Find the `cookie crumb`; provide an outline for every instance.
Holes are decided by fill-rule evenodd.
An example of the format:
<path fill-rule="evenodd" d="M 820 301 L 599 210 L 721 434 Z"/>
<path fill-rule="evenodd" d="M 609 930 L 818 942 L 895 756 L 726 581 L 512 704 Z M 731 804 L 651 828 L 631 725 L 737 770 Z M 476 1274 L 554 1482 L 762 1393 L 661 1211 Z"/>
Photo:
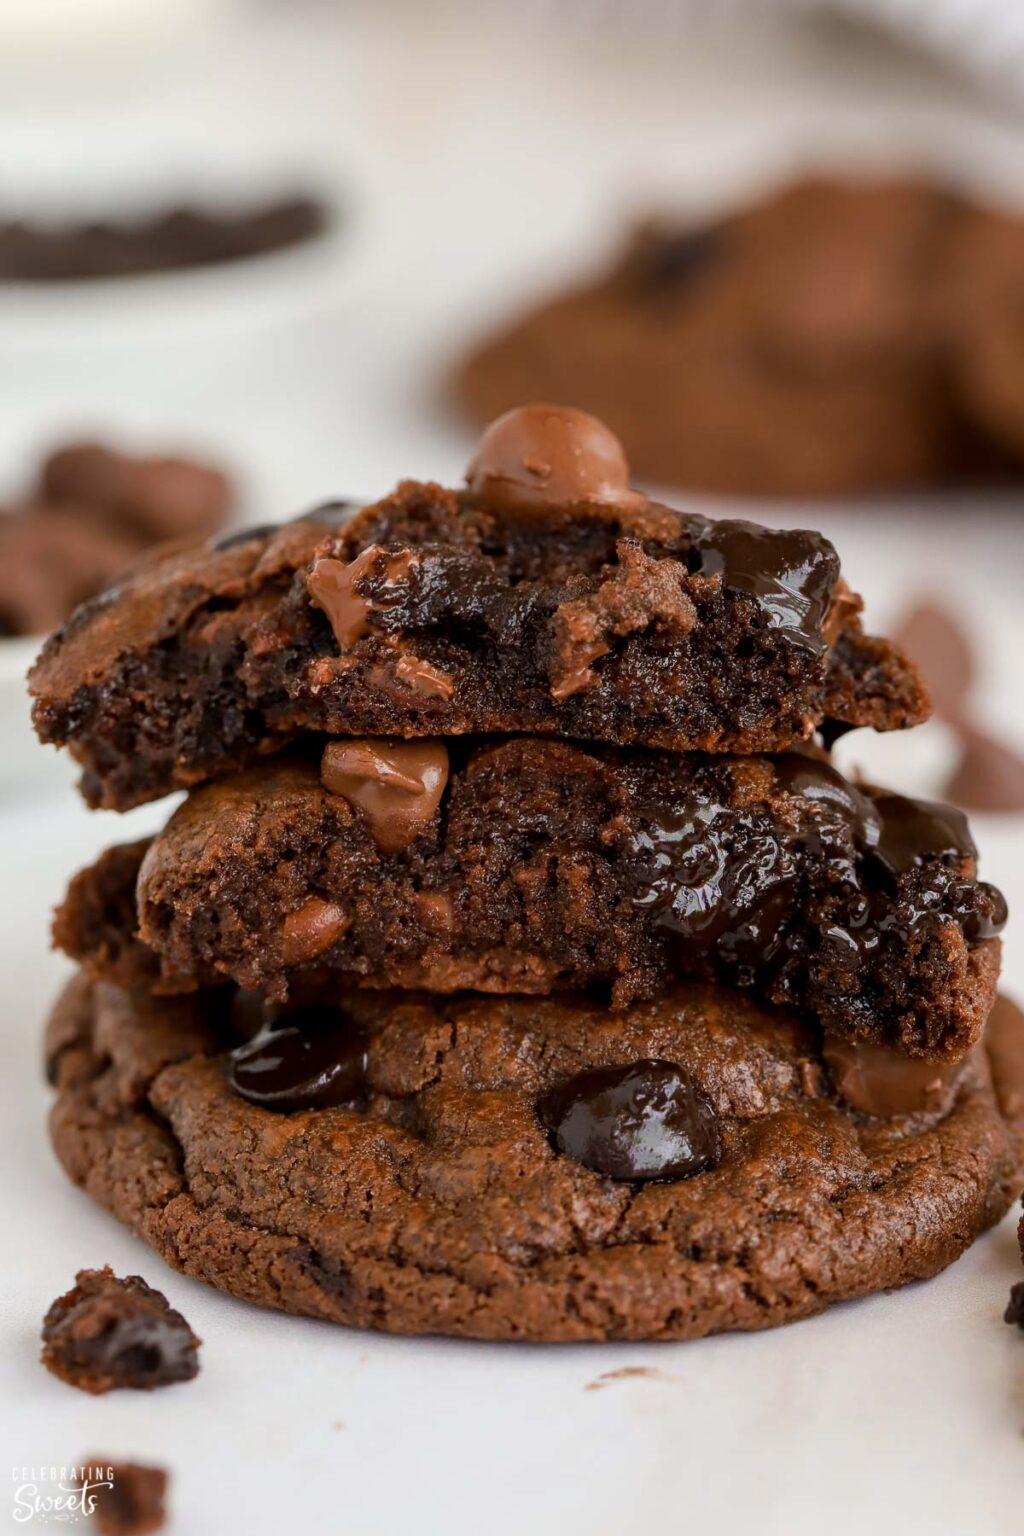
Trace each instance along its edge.
<path fill-rule="evenodd" d="M 43 1322 L 41 1362 L 59 1379 L 91 1394 L 101 1394 L 118 1387 L 145 1390 L 193 1378 L 199 1370 L 198 1347 L 200 1343 L 181 1314 L 171 1308 L 165 1297 L 136 1275 L 119 1279 L 107 1265 L 101 1269 L 78 1271 L 75 1286 L 52 1303 Z"/>
<path fill-rule="evenodd" d="M 1014 1284 L 1011 1288 L 1008 1303 L 1003 1315 L 1004 1322 L 1010 1325 L 1015 1325 L 1024 1331 L 1024 1280 Z"/>
<path fill-rule="evenodd" d="M 82 1485 L 91 1504 L 90 1516 L 93 1529 L 101 1536 L 146 1536 L 163 1528 L 166 1519 L 165 1498 L 169 1475 L 163 1468 L 128 1462 L 112 1462 L 104 1457 L 85 1458 Z"/>

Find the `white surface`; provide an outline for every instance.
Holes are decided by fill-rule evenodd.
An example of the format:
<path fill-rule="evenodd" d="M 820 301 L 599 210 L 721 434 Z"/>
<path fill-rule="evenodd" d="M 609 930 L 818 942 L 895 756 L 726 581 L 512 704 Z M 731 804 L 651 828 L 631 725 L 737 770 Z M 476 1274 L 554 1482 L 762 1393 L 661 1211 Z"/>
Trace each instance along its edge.
<path fill-rule="evenodd" d="M 665 1347 L 509 1348 L 376 1338 L 257 1312 L 175 1275 L 63 1180 L 46 1143 L 37 1040 L 43 1013 L 69 967 L 47 951 L 48 912 L 72 872 L 108 843 L 158 823 L 164 807 L 121 818 L 87 815 L 54 771 L 59 793 L 38 782 L 0 798 L 3 979 L 3 1371 L 1 1519 L 13 1508 L 14 1470 L 106 1454 L 151 1459 L 173 1469 L 173 1534 L 351 1532 L 355 1536 L 508 1536 L 691 1530 L 788 1536 L 1019 1534 L 1024 1473 L 1024 1341 L 999 1321 L 1009 1284 L 1021 1274 L 1009 1219 L 939 1280 L 767 1335 Z M 350 284 L 340 246 L 337 279 L 263 324 L 245 282 L 236 300 L 245 325 L 80 327 L 0 330 L 0 465 L 13 485 L 40 446 L 66 430 L 109 428 L 140 440 L 190 440 L 245 467 L 252 518 L 282 515 L 326 494 L 379 492 L 404 472 L 457 478 L 470 446 L 434 403 L 437 367 L 511 291 L 513 276 L 532 285 L 609 242 L 604 212 L 659 188 L 687 200 L 788 162 L 803 145 L 879 148 L 899 142 L 1006 183 L 1021 163 L 1020 130 L 953 96 L 928 72 L 860 52 L 836 57 L 797 37 L 681 59 L 577 47 L 571 60 L 506 36 L 486 53 L 415 6 L 397 20 L 339 19 L 289 6 L 285 25 L 266 17 L 220 53 L 216 79 L 200 53 L 192 70 L 132 82 L 129 135 L 92 78 L 74 81 L 48 60 L 49 111 L 0 93 L 0 135 L 16 148 L 0 171 L 0 194 L 35 166 L 58 167 L 71 139 L 112 185 L 145 159 L 178 172 L 211 132 L 224 163 L 275 159 L 312 157 L 369 195 L 359 282 Z M 985 650 L 986 712 L 1024 747 L 1021 505 L 771 509 L 777 519 L 825 526 L 880 628 L 916 593 L 947 594 L 961 607 Z M 106 1262 L 163 1286 L 205 1339 L 200 1379 L 151 1397 L 82 1398 L 36 1364 L 40 1315 L 80 1266 Z M 898 740 L 854 736 L 847 751 L 907 789 L 928 790 L 948 745 L 932 727 Z M 977 820 L 984 871 L 1024 908 L 1024 821 Z M 1010 925 L 1007 983 L 1024 994 L 1024 960 Z M 653 1367 L 660 1374 L 583 1387 L 623 1365 Z"/>

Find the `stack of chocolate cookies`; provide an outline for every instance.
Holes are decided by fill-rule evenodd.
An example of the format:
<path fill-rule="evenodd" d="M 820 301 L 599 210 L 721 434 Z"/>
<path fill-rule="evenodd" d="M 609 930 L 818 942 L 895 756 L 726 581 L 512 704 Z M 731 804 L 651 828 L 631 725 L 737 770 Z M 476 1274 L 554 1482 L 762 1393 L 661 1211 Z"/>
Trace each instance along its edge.
<path fill-rule="evenodd" d="M 938 1271 L 1005 1211 L 1020 1183 L 1024 1100 L 1014 1013 L 994 1008 L 1004 900 L 977 876 L 975 847 L 959 812 L 843 779 L 827 750 L 843 730 L 908 728 L 928 713 L 915 668 L 887 641 L 868 637 L 826 538 L 680 513 L 634 492 L 619 443 L 597 420 L 568 409 L 534 406 L 513 411 L 488 428 L 461 491 L 408 481 L 370 507 L 329 505 L 292 522 L 158 555 L 50 639 L 31 676 L 38 733 L 77 757 L 88 803 L 120 810 L 184 788 L 189 794 L 153 840 L 113 848 L 74 879 L 56 920 L 56 942 L 80 964 L 49 1025 L 54 1144 L 68 1174 L 175 1266 L 255 1303 L 359 1326 L 509 1339 L 681 1338 L 771 1325 Z"/>

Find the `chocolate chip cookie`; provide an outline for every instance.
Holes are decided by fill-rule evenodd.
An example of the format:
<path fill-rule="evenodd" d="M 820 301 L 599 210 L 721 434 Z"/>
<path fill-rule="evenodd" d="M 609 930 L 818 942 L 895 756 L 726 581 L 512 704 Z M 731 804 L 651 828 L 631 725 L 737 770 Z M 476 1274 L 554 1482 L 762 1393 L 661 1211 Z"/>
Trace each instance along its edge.
<path fill-rule="evenodd" d="M 653 223 L 638 232 L 605 274 L 545 303 L 483 343 L 460 367 L 454 386 L 460 405 L 477 422 L 531 398 L 568 399 L 602 417 L 623 438 L 637 473 L 650 480 L 729 493 L 807 497 L 882 491 L 1021 473 L 1024 445 L 1021 387 L 1022 218 L 980 210 L 963 194 L 921 182 L 858 182 L 811 178 L 703 226 Z M 1008 274 L 1015 296 L 1014 308 L 980 299 L 996 266 Z"/>
<path fill-rule="evenodd" d="M 718 978 L 811 1013 L 850 1039 L 896 1042 L 913 1055 L 955 1057 L 975 1043 L 993 1000 L 1005 903 L 995 888 L 977 881 L 974 845 L 960 811 L 851 785 L 826 762 L 797 752 L 774 759 L 637 753 L 522 737 L 495 745 L 357 741 L 329 743 L 321 765 L 284 760 L 192 794 L 150 846 L 112 850 L 74 882 L 55 924 L 58 942 L 96 974 L 130 985 L 153 975 L 157 956 L 165 990 L 188 990 L 229 978 L 280 1000 L 318 969 L 353 984 L 542 994 L 588 986 L 622 1007 L 638 996 L 654 996 L 675 976 Z M 136 895 L 143 943 L 133 940 Z"/>
<path fill-rule="evenodd" d="M 461 493 L 411 482 L 345 522 L 350 508 L 327 508 L 288 525 L 161 556 L 76 616 L 49 641 L 31 675 L 36 729 L 44 741 L 69 746 L 85 770 L 81 788 L 91 804 L 121 808 L 234 771 L 302 733 L 412 737 L 488 732 L 553 732 L 579 738 L 689 750 L 781 750 L 807 737 L 825 720 L 892 730 L 924 719 L 928 703 L 917 672 L 896 648 L 861 633 L 859 601 L 841 581 L 835 549 L 820 535 L 678 513 L 633 492 L 619 443 L 601 424 L 577 411 L 538 406 L 511 413 L 486 433 Z"/>
<path fill-rule="evenodd" d="M 995 1038 L 955 1065 L 918 1064 L 887 1050 L 858 1055 L 785 1010 L 765 1011 L 744 994 L 692 984 L 616 1016 L 582 1001 L 356 993 L 272 1020 L 254 1039 L 231 1022 L 239 997 L 228 988 L 184 1001 L 135 996 L 79 976 L 69 986 L 49 1045 L 57 1097 L 50 1122 L 55 1148 L 69 1176 L 175 1266 L 249 1302 L 360 1327 L 494 1339 L 683 1339 L 726 1330 L 759 1329 L 818 1313 L 833 1303 L 935 1274 L 1006 1210 L 1021 1181 L 1021 1094 L 1005 1078 L 1011 1056 Z"/>

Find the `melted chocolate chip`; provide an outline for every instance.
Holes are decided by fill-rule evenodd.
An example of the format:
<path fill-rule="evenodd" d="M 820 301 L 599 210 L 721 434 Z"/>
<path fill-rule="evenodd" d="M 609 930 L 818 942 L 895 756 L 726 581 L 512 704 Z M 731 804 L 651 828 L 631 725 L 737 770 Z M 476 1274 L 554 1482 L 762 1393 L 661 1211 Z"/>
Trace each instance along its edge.
<path fill-rule="evenodd" d="M 787 752 L 774 760 L 775 775 L 780 787 L 811 802 L 838 816 L 848 824 L 862 847 L 874 847 L 881 834 L 881 818 L 874 803 L 827 762 L 802 752 Z"/>
<path fill-rule="evenodd" d="M 445 743 L 426 739 L 401 742 L 356 739 L 332 741 L 325 747 L 321 767 L 321 781 L 325 789 L 346 799 L 361 815 L 380 851 L 388 853 L 399 852 L 421 834 L 432 820 L 448 782 L 449 760 Z"/>
<path fill-rule="evenodd" d="M 852 1108 L 876 1117 L 891 1117 L 927 1110 L 936 1113 L 946 1110 L 961 1064 L 916 1059 L 891 1046 L 867 1042 L 855 1042 L 837 1037 L 826 1036 L 821 1049 L 836 1092 Z"/>
<path fill-rule="evenodd" d="M 269 1030 L 232 1053 L 228 1075 L 231 1088 L 244 1099 L 263 1108 L 280 1112 L 358 1105 L 366 1093 L 367 1039 L 364 1031 L 334 1009 L 309 1009 L 288 1013 L 286 1026 Z"/>
<path fill-rule="evenodd" d="M 699 524 L 693 546 L 697 573 L 721 577 L 724 587 L 752 596 L 764 611 L 767 627 L 782 631 L 794 644 L 820 654 L 827 648 L 822 632 L 839 575 L 839 560 L 831 543 L 817 532 L 796 530 L 770 530 L 742 520 L 694 520 Z"/>
<path fill-rule="evenodd" d="M 330 557 L 319 559 L 313 565 L 306 579 L 310 601 L 326 614 L 340 648 L 344 651 L 369 632 L 373 613 L 392 606 L 405 596 L 410 575 L 420 563 L 420 556 L 407 549 L 388 551 L 377 545 L 370 545 L 349 563 Z"/>
<path fill-rule="evenodd" d="M 976 889 L 976 899 L 970 910 L 963 914 L 959 914 L 966 941 L 972 945 L 998 936 L 1005 926 L 1008 918 L 1008 908 L 1005 898 L 1000 890 L 988 882 L 979 882 Z"/>
<path fill-rule="evenodd" d="M 660 296 L 667 291 L 678 292 L 706 274 L 719 260 L 724 248 L 721 232 L 717 228 L 710 227 L 648 238 L 630 263 L 630 268 L 641 288 L 651 295 Z"/>
<path fill-rule="evenodd" d="M 684 1178 L 714 1166 L 720 1157 L 720 1134 L 714 1110 L 689 1073 L 673 1063 L 660 1060 L 642 1060 L 631 1064 L 587 1070 L 544 1095 L 537 1108 L 559 1151 L 596 1172 L 614 1179 L 636 1181 Z"/>
<path fill-rule="evenodd" d="M 881 832 L 873 851 L 876 858 L 894 875 L 899 875 L 930 857 L 961 861 L 977 859 L 977 850 L 969 831 L 966 816 L 952 806 L 887 793 L 873 796 L 874 805 L 881 818 Z"/>
<path fill-rule="evenodd" d="M 738 965 L 759 965 L 772 958 L 780 944 L 796 869 L 792 850 L 786 846 L 781 830 L 763 813 L 731 810 L 720 805 L 695 803 L 654 809 L 644 830 L 635 836 L 633 852 L 637 867 L 636 903 L 648 913 L 653 930 L 663 936 L 670 961 L 680 973 L 690 973 L 715 954 Z"/>
<path fill-rule="evenodd" d="M 256 540 L 265 540 L 277 533 L 283 525 L 279 523 L 266 523 L 232 530 L 210 540 L 208 546 L 213 552 L 223 552 Z"/>

